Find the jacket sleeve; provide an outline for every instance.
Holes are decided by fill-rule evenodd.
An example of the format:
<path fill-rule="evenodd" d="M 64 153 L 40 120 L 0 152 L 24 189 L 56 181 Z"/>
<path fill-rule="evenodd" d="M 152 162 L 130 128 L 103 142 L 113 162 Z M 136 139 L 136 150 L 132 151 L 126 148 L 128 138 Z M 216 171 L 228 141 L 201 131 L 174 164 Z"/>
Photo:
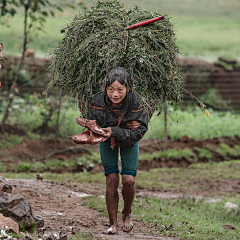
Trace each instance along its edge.
<path fill-rule="evenodd" d="M 132 143 L 138 142 L 144 135 L 147 132 L 148 128 L 148 123 L 145 115 L 143 115 L 139 118 L 135 120 L 141 123 L 141 126 L 135 130 L 126 129 L 119 127 L 111 127 L 112 132 L 111 137 L 113 137 L 117 140 Z"/>
<path fill-rule="evenodd" d="M 89 108 L 88 112 L 87 119 L 92 120 L 96 120 L 96 124 L 100 126 L 101 126 L 101 121 L 100 117 L 101 119 L 101 114 L 98 112 L 100 111 L 95 109 Z"/>

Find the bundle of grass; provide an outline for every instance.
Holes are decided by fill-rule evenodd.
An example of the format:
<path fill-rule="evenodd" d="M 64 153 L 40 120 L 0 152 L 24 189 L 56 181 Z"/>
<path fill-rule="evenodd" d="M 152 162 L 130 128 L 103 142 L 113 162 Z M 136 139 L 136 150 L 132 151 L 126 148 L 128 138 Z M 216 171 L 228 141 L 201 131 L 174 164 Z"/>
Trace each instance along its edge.
<path fill-rule="evenodd" d="M 136 95 L 140 96 L 149 118 L 150 118 L 158 103 L 166 99 L 170 99 L 179 103 L 182 99 L 181 91 L 183 84 L 177 57 L 179 50 L 176 44 L 176 39 L 172 24 L 168 16 L 164 16 L 162 20 L 131 30 L 125 29 L 130 25 L 154 18 L 162 14 L 157 12 L 153 12 L 137 7 L 126 10 L 122 4 L 116 0 L 109 0 L 98 2 L 89 9 L 78 15 L 61 30 L 64 36 L 58 47 L 54 50 L 51 63 L 50 68 L 53 73 L 49 88 L 61 89 L 70 96 L 81 99 L 82 115 L 88 107 L 86 103 L 91 99 L 94 94 L 103 91 L 103 85 L 107 72 L 115 67 L 124 67 L 130 74 L 133 80 L 133 89 Z"/>

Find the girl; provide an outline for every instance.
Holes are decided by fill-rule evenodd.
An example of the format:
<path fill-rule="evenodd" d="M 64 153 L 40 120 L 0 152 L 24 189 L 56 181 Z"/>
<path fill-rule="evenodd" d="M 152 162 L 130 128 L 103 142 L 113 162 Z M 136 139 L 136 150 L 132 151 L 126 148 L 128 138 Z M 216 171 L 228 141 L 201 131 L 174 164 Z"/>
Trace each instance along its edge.
<path fill-rule="evenodd" d="M 129 73 L 123 68 L 118 67 L 110 71 L 106 78 L 105 90 L 104 94 L 98 94 L 94 96 L 90 106 L 88 119 L 97 121 L 95 122 L 107 133 L 104 135 L 105 140 L 99 144 L 100 148 L 101 159 L 104 167 L 106 179 L 106 203 L 111 226 L 108 230 L 108 234 L 117 234 L 118 230 L 117 221 L 117 214 L 119 197 L 118 194 L 119 179 L 118 158 L 119 149 L 121 158 L 122 166 L 121 172 L 123 188 L 122 189 L 122 194 L 124 202 L 124 206 L 122 211 L 123 227 L 123 231 L 130 232 L 133 227 L 131 216 L 131 208 L 135 193 L 135 179 L 139 157 L 139 141 L 147 131 L 148 123 L 145 114 L 143 114 L 143 108 L 139 109 L 140 103 L 132 92 L 132 82 Z"/>

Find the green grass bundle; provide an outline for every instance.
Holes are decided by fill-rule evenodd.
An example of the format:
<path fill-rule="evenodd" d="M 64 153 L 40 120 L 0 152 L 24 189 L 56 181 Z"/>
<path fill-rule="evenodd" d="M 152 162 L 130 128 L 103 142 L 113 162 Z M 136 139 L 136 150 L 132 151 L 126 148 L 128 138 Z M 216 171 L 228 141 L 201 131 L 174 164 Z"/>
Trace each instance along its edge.
<path fill-rule="evenodd" d="M 172 24 L 168 16 L 161 20 L 132 30 L 127 31 L 126 27 L 162 15 L 158 12 L 153 12 L 137 7 L 126 9 L 118 0 L 108 0 L 106 1 L 100 1 L 87 10 L 78 15 L 60 31 L 64 36 L 58 47 L 54 50 L 50 67 L 53 75 L 49 87 L 51 89 L 63 90 L 67 95 L 81 99 L 82 111 L 87 108 L 87 102 L 91 99 L 93 95 L 104 90 L 103 88 L 106 75 L 108 71 L 115 67 L 124 67 L 130 74 L 133 80 L 133 90 L 137 96 L 141 97 L 149 117 L 159 101 L 170 99 L 180 103 L 182 98 L 181 90 L 183 83 L 178 62 L 178 57 L 179 50 L 176 44 L 176 39 Z"/>

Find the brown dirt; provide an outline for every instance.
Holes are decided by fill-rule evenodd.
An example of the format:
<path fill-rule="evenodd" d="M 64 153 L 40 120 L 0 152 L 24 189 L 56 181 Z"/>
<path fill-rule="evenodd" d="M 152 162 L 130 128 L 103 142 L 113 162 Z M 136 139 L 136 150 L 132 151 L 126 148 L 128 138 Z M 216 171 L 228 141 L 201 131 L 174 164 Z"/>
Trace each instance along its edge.
<path fill-rule="evenodd" d="M 0 128 L 0 132 L 1 134 L 3 133 L 12 134 L 16 134 L 20 136 L 25 136 L 26 134 L 26 133 L 21 127 L 21 126 L 14 124 L 16 125 L 12 125 L 6 124 L 4 126 Z"/>
<path fill-rule="evenodd" d="M 106 234 L 109 224 L 108 218 L 100 215 L 98 211 L 90 209 L 82 205 L 84 198 L 88 195 L 97 195 L 100 197 L 104 197 L 104 190 L 100 189 L 91 185 L 85 185 L 73 183 L 68 183 L 64 182 L 62 183 L 42 181 L 38 181 L 34 179 L 20 180 L 8 179 L 8 182 L 14 187 L 13 194 L 21 194 L 29 201 L 32 207 L 34 215 L 40 215 L 44 220 L 46 227 L 50 227 L 49 233 L 60 233 L 61 230 L 65 230 L 69 236 L 71 233 L 71 227 L 79 227 L 81 232 L 91 232 L 96 238 L 110 240 L 134 239 L 138 240 L 140 239 L 173 240 L 177 238 L 157 236 L 151 233 L 151 229 L 155 227 L 155 225 L 133 220 L 134 228 L 129 234 L 122 231 L 122 222 L 119 218 L 119 231 L 118 235 L 111 236 Z"/>
<path fill-rule="evenodd" d="M 84 197 L 91 195 L 99 196 L 99 198 L 104 197 L 105 192 L 106 191 L 90 184 L 83 184 L 71 182 L 58 182 L 33 179 L 7 179 L 9 183 L 13 186 L 13 194 L 21 194 L 30 202 L 34 215 L 39 215 L 44 219 L 45 227 L 51 228 L 46 232 L 53 233 L 60 233 L 61 230 L 65 230 L 69 236 L 72 234 L 70 230 L 74 227 L 78 227 L 81 232 L 89 232 L 99 239 L 112 240 L 133 239 L 138 240 L 142 239 L 177 240 L 178 238 L 163 236 L 159 236 L 152 234 L 152 229 L 161 228 L 161 225 L 150 224 L 134 220 L 133 217 L 134 229 L 129 233 L 122 232 L 122 222 L 120 218 L 118 221 L 119 231 L 118 235 L 111 236 L 106 234 L 109 224 L 108 218 L 97 211 L 83 206 Z M 240 182 L 236 180 L 224 180 L 210 183 L 206 178 L 206 182 L 197 182 L 193 184 L 199 185 L 199 190 L 189 193 L 179 191 L 174 192 L 162 191 L 152 191 L 145 189 L 136 189 L 136 196 L 147 197 L 155 197 L 171 199 L 180 199 L 188 197 L 198 199 L 204 199 L 209 202 L 215 202 L 221 200 L 220 193 L 225 193 L 229 194 L 236 193 L 240 193 Z M 121 187 L 119 193 L 121 198 Z M 214 197 L 209 198 L 209 194 Z"/>

